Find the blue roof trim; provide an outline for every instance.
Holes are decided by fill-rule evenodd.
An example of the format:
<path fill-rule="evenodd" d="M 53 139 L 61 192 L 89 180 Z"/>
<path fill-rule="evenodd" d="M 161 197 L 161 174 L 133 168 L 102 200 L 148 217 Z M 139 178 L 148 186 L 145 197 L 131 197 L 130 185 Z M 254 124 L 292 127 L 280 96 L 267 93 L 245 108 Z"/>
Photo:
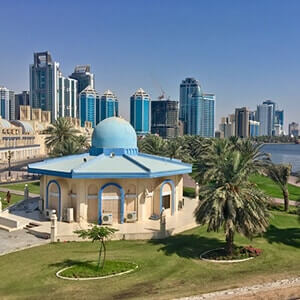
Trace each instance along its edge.
<path fill-rule="evenodd" d="M 48 175 L 67 178 L 72 178 L 72 173 L 66 172 L 61 172 L 49 170 L 37 169 L 32 168 L 28 167 L 28 173 L 33 173 L 43 175 Z"/>
<path fill-rule="evenodd" d="M 44 175 L 49 175 L 68 178 L 96 178 L 94 179 L 101 178 L 152 178 L 168 176 L 174 175 L 191 173 L 192 172 L 192 168 L 188 168 L 171 171 L 158 172 L 148 173 L 141 173 L 137 172 L 133 173 L 82 173 L 69 172 L 71 173 L 65 172 L 54 171 L 50 170 L 36 169 L 27 168 L 29 173 L 34 173 Z"/>

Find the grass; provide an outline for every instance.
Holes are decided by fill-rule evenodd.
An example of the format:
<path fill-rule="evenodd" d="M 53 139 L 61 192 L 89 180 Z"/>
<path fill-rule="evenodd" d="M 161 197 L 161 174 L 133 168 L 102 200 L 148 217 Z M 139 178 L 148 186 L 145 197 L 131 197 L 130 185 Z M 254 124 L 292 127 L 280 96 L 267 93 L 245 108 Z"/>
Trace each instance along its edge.
<path fill-rule="evenodd" d="M 107 260 L 105 263 L 104 267 L 98 269 L 97 264 L 97 262 L 86 261 L 84 262 L 79 262 L 75 263 L 72 267 L 67 269 L 60 273 L 61 276 L 72 278 L 77 278 L 98 277 L 105 276 L 120 273 L 134 269 L 135 269 L 136 265 L 132 263 L 127 262 L 123 262 L 111 260 Z"/>
<path fill-rule="evenodd" d="M 250 177 L 250 181 L 256 184 L 258 188 L 262 190 L 266 194 L 271 197 L 283 199 L 283 196 L 281 191 L 279 187 L 269 178 L 265 176 L 259 175 L 253 175 Z M 300 187 L 290 184 L 288 184 L 289 195 L 289 199 L 292 200 L 296 201 L 300 201 Z"/>
<path fill-rule="evenodd" d="M 108 259 L 127 262 L 133 262 L 139 265 L 139 269 L 127 275 L 100 280 L 88 281 L 69 281 L 56 278 L 55 273 L 64 267 L 79 262 L 97 260 L 98 244 L 89 242 L 74 242 L 49 244 L 13 253 L 0 257 L 0 299 L 137 299 L 169 299 L 247 285 L 266 282 L 300 275 L 300 232 L 298 220 L 298 216 L 286 214 L 282 212 L 274 212 L 269 229 L 264 236 L 255 238 L 251 242 L 237 234 L 235 240 L 237 246 L 250 245 L 263 250 L 263 254 L 255 259 L 241 263 L 231 264 L 216 264 L 199 260 L 199 255 L 206 250 L 224 246 L 224 236 L 222 231 L 218 233 L 207 233 L 205 227 L 198 227 L 167 239 L 148 241 L 114 241 L 108 242 Z"/>
<path fill-rule="evenodd" d="M 195 198 L 195 188 L 189 187 L 183 187 L 183 196 L 189 197 L 191 198 Z"/>
<path fill-rule="evenodd" d="M 0 187 L 5 188 L 7 188 L 13 190 L 24 191 L 25 185 L 26 183 L 28 186 L 29 192 L 31 193 L 40 194 L 40 181 L 35 181 L 37 182 L 21 183 L 16 183 L 4 185 L 1 185 Z"/>
<path fill-rule="evenodd" d="M 3 200 L 6 198 L 6 193 L 4 192 L 0 192 L 0 195 L 2 203 L 2 209 L 5 209 L 6 207 L 11 205 L 19 201 L 24 199 L 24 197 L 20 195 L 16 195 L 11 193 L 11 198 L 10 203 L 6 203 L 8 202 Z"/>

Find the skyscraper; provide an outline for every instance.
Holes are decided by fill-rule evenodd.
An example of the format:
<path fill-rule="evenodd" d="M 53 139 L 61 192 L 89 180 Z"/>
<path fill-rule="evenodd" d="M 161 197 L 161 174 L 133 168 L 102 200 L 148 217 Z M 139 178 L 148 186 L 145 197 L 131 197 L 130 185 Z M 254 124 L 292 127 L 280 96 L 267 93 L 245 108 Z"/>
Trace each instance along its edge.
<path fill-rule="evenodd" d="M 144 135 L 150 133 L 150 96 L 141 88 L 140 87 L 130 98 L 130 122 L 136 131 L 137 135 Z"/>
<path fill-rule="evenodd" d="M 97 116 L 96 114 L 97 123 L 107 118 L 115 116 L 119 116 L 119 107 L 118 100 L 114 93 L 112 91 L 108 90 L 101 96 L 101 103 L 97 106 L 96 110 Z"/>
<path fill-rule="evenodd" d="M 9 90 L 5 87 L 1 87 L 0 85 L 0 114 L 3 119 L 5 119 L 9 120 L 9 114 L 10 116 L 9 110 L 10 112 L 9 97 Z"/>
<path fill-rule="evenodd" d="M 28 106 L 29 104 L 29 91 L 23 91 L 22 93 L 16 94 L 15 95 L 15 118 L 16 120 L 20 120 L 20 107 L 21 105 L 25 105 Z"/>
<path fill-rule="evenodd" d="M 271 136 L 275 134 L 275 126 L 274 128 L 275 120 L 275 112 L 276 104 L 273 102 L 269 100 L 263 102 L 263 104 L 257 106 L 256 120 L 260 122 L 260 135 L 263 136 Z"/>
<path fill-rule="evenodd" d="M 158 99 L 160 100 L 151 101 L 151 134 L 157 134 L 163 138 L 170 138 L 175 137 L 179 135 L 179 111 L 178 102 L 173 100 L 167 99 Z"/>
<path fill-rule="evenodd" d="M 221 136 L 225 138 L 228 138 L 232 136 L 235 136 L 235 114 L 231 114 L 227 117 L 223 117 L 221 118 L 221 122 L 219 126 L 219 129 L 221 133 Z"/>
<path fill-rule="evenodd" d="M 206 137 L 213 137 L 215 129 L 214 127 L 215 113 L 215 103 L 216 99 L 214 94 L 203 94 L 199 81 L 193 78 L 185 78 L 180 85 L 180 106 L 179 119 L 183 122 L 184 126 L 184 134 L 194 135 L 198 135 Z"/>
<path fill-rule="evenodd" d="M 78 81 L 78 94 L 82 92 L 85 88 L 89 86 L 91 90 L 92 89 L 95 89 L 94 74 L 91 73 L 90 69 L 90 65 L 81 65 L 75 67 L 74 71 L 69 77 Z"/>
<path fill-rule="evenodd" d="M 243 138 L 245 138 L 249 137 L 249 109 L 245 107 L 241 107 L 243 108 L 236 108 L 235 111 L 235 136 Z"/>
<path fill-rule="evenodd" d="M 0 85 L 0 116 L 4 119 L 10 120 L 14 120 L 15 118 L 15 105 L 14 92 L 10 90 L 5 87 L 1 87 Z"/>
<path fill-rule="evenodd" d="M 99 115 L 98 111 L 100 106 L 100 98 L 96 91 L 90 86 L 87 86 L 79 95 L 79 118 L 81 121 L 81 126 L 83 127 L 86 121 L 90 121 L 91 122 L 93 127 L 95 127 L 100 120 L 99 119 Z"/>
<path fill-rule="evenodd" d="M 30 66 L 30 105 L 34 108 L 40 108 L 43 110 L 51 111 L 51 119 L 53 123 L 57 118 L 66 116 L 73 117 L 77 117 L 77 80 L 64 77 L 59 68 L 59 63 L 53 61 L 49 52 L 42 52 L 38 53 L 34 53 L 34 64 Z"/>
<path fill-rule="evenodd" d="M 299 132 L 300 134 L 299 128 L 299 124 L 295 122 L 293 122 L 289 124 L 289 136 L 294 137 L 299 137 Z"/>

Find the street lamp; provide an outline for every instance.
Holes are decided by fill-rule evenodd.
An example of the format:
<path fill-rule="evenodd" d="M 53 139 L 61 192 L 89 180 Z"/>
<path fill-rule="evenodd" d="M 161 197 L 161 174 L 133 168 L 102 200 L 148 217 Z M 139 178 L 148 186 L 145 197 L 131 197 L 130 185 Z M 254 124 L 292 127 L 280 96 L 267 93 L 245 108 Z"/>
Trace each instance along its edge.
<path fill-rule="evenodd" d="M 11 152 L 12 151 L 8 150 L 8 176 L 11 177 L 11 158 L 12 154 L 11 156 Z"/>

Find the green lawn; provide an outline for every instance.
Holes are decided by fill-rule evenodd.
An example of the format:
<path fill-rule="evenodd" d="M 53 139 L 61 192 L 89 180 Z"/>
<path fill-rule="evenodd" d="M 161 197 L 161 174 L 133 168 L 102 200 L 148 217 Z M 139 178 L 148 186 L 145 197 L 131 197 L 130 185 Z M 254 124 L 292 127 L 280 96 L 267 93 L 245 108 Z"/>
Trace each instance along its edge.
<path fill-rule="evenodd" d="M 14 183 L 5 185 L 1 185 L 0 187 L 4 188 L 8 188 L 13 190 L 24 191 L 25 185 L 26 183 L 28 186 L 29 192 L 37 194 L 40 194 L 40 182 L 38 181 L 34 182 L 24 183 Z"/>
<path fill-rule="evenodd" d="M 279 187 L 269 178 L 265 176 L 259 175 L 253 175 L 250 177 L 250 181 L 257 184 L 257 186 L 269 196 L 275 198 L 279 198 L 283 199 L 283 196 L 281 191 Z M 294 185 L 288 184 L 289 195 L 289 199 L 292 200 L 300 201 L 300 187 Z"/>
<path fill-rule="evenodd" d="M 6 255 L 0 257 L 0 299 L 130 299 L 170 299 L 183 296 L 265 282 L 300 275 L 300 233 L 298 217 L 279 212 L 275 212 L 268 231 L 263 237 L 254 238 L 251 242 L 240 236 L 236 235 L 236 245 L 250 245 L 263 249 L 262 255 L 250 261 L 233 264 L 218 264 L 210 263 L 199 260 L 199 256 L 203 251 L 225 245 L 223 233 L 207 233 L 204 227 L 199 227 L 167 239 L 152 241 L 113 241 L 108 243 L 108 259 L 138 263 L 139 267 L 137 271 L 127 275 L 103 280 L 83 281 L 69 281 L 56 278 L 54 273 L 63 267 L 81 261 L 96 261 L 98 252 L 97 243 L 85 242 L 58 243 L 45 245 Z"/>
<path fill-rule="evenodd" d="M 11 194 L 11 199 L 9 204 L 8 204 L 6 200 L 5 202 L 4 200 L 6 197 L 6 193 L 4 192 L 0 192 L 0 195 L 2 203 L 2 209 L 5 209 L 8 205 L 12 205 L 13 204 L 19 201 L 24 199 L 24 197 L 20 195 Z"/>

